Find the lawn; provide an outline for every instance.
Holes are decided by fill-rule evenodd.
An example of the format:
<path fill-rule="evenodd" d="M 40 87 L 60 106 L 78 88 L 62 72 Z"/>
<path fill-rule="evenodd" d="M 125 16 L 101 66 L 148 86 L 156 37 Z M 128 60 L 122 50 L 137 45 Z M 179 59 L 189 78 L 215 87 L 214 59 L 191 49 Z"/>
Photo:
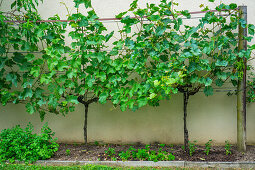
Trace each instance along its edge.
<path fill-rule="evenodd" d="M 197 168 L 177 168 L 173 167 L 165 168 L 156 167 L 158 168 L 146 167 L 141 167 L 137 168 L 133 167 L 114 167 L 99 165 L 90 165 L 92 164 L 81 166 L 51 166 L 33 165 L 14 164 L 1 164 L 0 167 L 1 170 L 45 170 L 43 169 L 52 170 L 84 170 L 82 169 L 91 170 L 126 170 L 130 169 L 135 170 L 151 170 L 155 169 L 156 170 L 160 169 L 165 170 L 182 170 L 199 169 Z M 202 170 L 205 169 L 213 169 L 211 168 L 198 168 Z"/>

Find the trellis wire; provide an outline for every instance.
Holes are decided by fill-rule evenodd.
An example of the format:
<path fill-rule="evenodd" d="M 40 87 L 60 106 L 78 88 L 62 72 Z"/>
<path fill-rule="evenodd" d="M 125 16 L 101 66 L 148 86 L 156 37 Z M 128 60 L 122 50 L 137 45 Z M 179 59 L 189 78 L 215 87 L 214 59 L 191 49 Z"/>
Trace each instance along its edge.
<path fill-rule="evenodd" d="M 30 22 L 43 23 L 47 23 L 64 22 L 74 22 L 74 20 L 41 20 L 37 21 L 29 21 Z M 225 12 L 230 10 L 224 9 L 220 11 L 216 10 L 199 11 L 190 12 L 188 13 L 192 15 L 195 14 L 200 14 L 210 12 Z M 96 20 L 103 21 L 118 21 L 122 19 L 123 18 L 100 18 Z M 14 21 L 3 21 L 6 23 L 24 23 L 29 22 L 27 21 L 18 20 Z M 129 17 L 132 19 L 139 19 L 148 18 L 148 16 L 143 16 L 145 17 Z M 182 15 L 184 14 L 178 13 L 178 15 Z M 237 8 L 233 10 L 238 10 L 238 8 Z"/>

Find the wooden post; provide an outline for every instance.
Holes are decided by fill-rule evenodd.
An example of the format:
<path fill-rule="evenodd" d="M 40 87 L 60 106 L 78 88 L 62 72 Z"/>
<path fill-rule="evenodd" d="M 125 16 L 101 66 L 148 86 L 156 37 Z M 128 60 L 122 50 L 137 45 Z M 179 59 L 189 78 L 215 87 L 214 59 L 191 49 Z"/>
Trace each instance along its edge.
<path fill-rule="evenodd" d="M 244 67 L 243 72 L 243 76 L 242 80 L 238 80 L 237 91 L 237 145 L 238 151 L 243 152 L 247 151 L 246 150 L 246 73 L 247 61 L 245 57 L 239 61 L 243 61 Z M 247 27 L 245 28 L 241 27 L 240 23 L 239 26 L 239 40 L 238 47 L 239 51 L 243 50 L 247 50 L 247 41 L 243 39 L 246 35 L 247 37 Z M 247 22 L 247 6 L 239 6 L 239 17 Z"/>

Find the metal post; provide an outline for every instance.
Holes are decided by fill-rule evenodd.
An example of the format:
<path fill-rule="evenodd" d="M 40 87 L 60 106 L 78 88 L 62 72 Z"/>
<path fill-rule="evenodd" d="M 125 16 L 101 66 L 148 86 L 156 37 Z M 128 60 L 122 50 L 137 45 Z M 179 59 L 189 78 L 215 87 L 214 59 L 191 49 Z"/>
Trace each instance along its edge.
<path fill-rule="evenodd" d="M 237 91 L 237 147 L 239 151 L 244 152 L 246 151 L 246 72 L 247 64 L 247 60 L 245 57 L 239 61 L 242 61 L 244 65 L 243 73 L 243 77 L 242 80 L 238 80 Z M 244 38 L 246 35 L 247 37 L 247 27 L 245 28 L 241 27 L 240 23 L 239 25 L 239 42 L 238 47 L 239 51 L 243 50 L 247 50 L 247 42 Z M 247 6 L 239 6 L 239 17 L 247 22 Z"/>

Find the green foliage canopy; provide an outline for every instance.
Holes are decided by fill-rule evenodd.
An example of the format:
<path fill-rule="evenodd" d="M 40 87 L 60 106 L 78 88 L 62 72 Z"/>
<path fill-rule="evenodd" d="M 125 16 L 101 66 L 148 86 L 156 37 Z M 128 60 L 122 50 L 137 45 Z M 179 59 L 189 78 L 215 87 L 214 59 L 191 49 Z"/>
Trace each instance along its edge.
<path fill-rule="evenodd" d="M 208 6 L 201 5 L 202 11 L 206 11 L 197 24 L 190 25 L 184 24 L 186 19 L 192 19 L 188 10 L 177 11 L 176 8 L 177 3 L 161 0 L 160 5 L 152 4 L 147 4 L 146 8 L 139 8 L 135 0 L 128 11 L 120 13 L 116 18 L 122 18 L 123 29 L 119 30 L 123 37 L 118 42 L 123 44 L 123 48 L 127 50 L 127 54 L 120 56 L 130 63 L 130 67 L 134 69 L 140 78 L 138 83 L 132 83 L 139 86 L 136 96 L 138 102 L 143 103 L 137 106 L 147 105 L 147 103 L 151 105 L 159 105 L 159 101 L 163 99 L 168 99 L 170 95 L 179 92 L 188 91 L 191 96 L 203 88 L 206 96 L 213 95 L 215 87 L 221 87 L 225 84 L 231 81 L 233 86 L 237 86 L 237 80 L 242 78 L 244 65 L 243 58 L 250 59 L 251 53 L 255 45 L 249 45 L 247 50 L 240 50 L 238 47 L 238 28 L 239 24 L 242 28 L 248 27 L 249 35 L 244 38 L 250 42 L 254 34 L 254 26 L 246 23 L 243 19 L 239 18 L 239 11 L 236 4 L 231 4 L 227 5 L 222 3 L 214 8 L 216 12 L 209 10 Z"/>

